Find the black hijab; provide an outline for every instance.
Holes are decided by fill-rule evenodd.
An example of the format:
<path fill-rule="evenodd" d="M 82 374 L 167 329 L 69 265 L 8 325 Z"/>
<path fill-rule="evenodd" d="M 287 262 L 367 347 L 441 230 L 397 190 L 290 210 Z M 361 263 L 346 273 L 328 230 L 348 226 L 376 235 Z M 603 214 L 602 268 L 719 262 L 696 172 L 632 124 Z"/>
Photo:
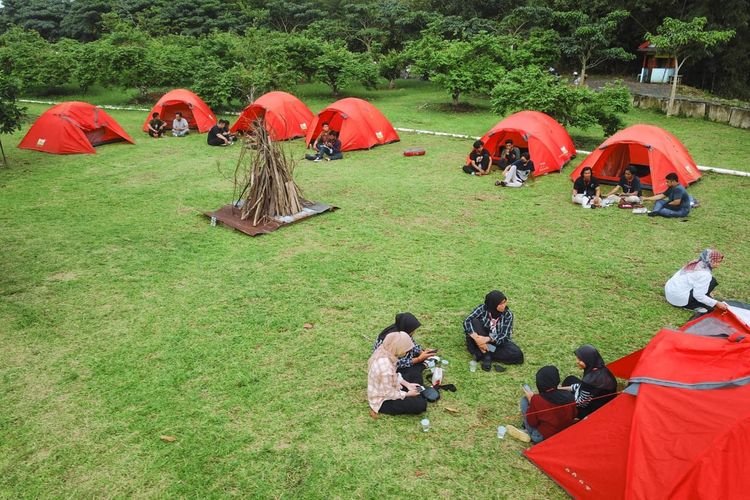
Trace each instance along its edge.
<path fill-rule="evenodd" d="M 377 338 L 378 341 L 382 341 L 389 333 L 400 331 L 405 332 L 411 336 L 415 330 L 421 326 L 421 324 L 415 316 L 409 312 L 396 314 L 395 323 L 384 329 Z"/>
<path fill-rule="evenodd" d="M 486 295 L 484 304 L 486 312 L 493 318 L 497 318 L 501 313 L 497 310 L 497 306 L 507 299 L 505 295 L 501 292 L 497 290 L 493 290 Z"/>
<path fill-rule="evenodd" d="M 596 348 L 591 345 L 586 344 L 578 348 L 574 352 L 578 359 L 584 362 L 585 366 L 582 381 L 594 387 L 607 391 L 615 391 L 617 382 L 613 375 L 606 367 L 602 357 Z"/>
<path fill-rule="evenodd" d="M 560 375 L 558 369 L 554 366 L 549 365 L 543 367 L 536 372 L 536 383 L 539 394 L 542 398 L 553 404 L 558 405 L 573 403 L 575 400 L 574 396 L 570 391 L 557 389 L 560 383 Z"/>

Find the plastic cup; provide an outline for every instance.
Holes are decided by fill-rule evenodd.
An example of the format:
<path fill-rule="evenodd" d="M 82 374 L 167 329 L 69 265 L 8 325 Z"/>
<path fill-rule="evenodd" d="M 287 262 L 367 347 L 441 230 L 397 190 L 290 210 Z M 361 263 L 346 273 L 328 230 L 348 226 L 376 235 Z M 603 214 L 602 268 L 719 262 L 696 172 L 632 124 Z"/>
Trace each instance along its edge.
<path fill-rule="evenodd" d="M 423 432 L 428 432 L 430 429 L 430 423 L 429 419 L 425 418 L 421 420 L 421 424 Z"/>
<path fill-rule="evenodd" d="M 497 429 L 497 437 L 500 439 L 504 439 L 505 436 L 507 431 L 506 427 L 502 425 L 499 425 Z"/>
<path fill-rule="evenodd" d="M 477 361 L 473 360 L 472 359 L 469 363 L 469 371 L 473 373 L 476 372 L 477 368 Z"/>

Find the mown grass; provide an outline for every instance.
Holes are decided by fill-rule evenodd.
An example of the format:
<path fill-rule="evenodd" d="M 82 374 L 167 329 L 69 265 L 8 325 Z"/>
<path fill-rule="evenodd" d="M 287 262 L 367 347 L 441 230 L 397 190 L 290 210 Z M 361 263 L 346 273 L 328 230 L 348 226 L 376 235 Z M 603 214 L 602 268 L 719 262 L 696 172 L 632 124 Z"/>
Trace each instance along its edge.
<path fill-rule="evenodd" d="M 747 253 L 748 179 L 708 174 L 690 190 L 704 204 L 685 221 L 643 218 L 618 209 L 582 210 L 569 204 L 567 173 L 547 175 L 528 188 L 499 191 L 492 178 L 475 178 L 458 173 L 469 141 L 402 133 L 402 143 L 347 154 L 341 162 L 299 164 L 295 175 L 308 198 L 338 205 L 341 209 L 254 239 L 208 223 L 201 213 L 226 203 L 233 194 L 228 176 L 239 153 L 236 148 L 207 148 L 204 136 L 150 141 L 139 132 L 143 113 L 111 112 L 136 139 L 137 145 L 100 146 L 96 155 L 54 156 L 14 149 L 21 133 L 3 141 L 13 163 L 0 171 L 1 248 L 0 291 L 0 496 L 269 497 L 425 497 L 560 498 L 563 492 L 521 456 L 522 444 L 494 437 L 497 424 L 516 422 L 520 387 L 544 364 L 557 364 L 564 374 L 575 372 L 571 351 L 581 343 L 594 342 L 609 361 L 645 344 L 661 326 L 682 324 L 690 315 L 663 302 L 662 285 L 672 272 L 707 246 L 719 247 L 728 257 L 718 272 L 720 296 L 748 301 L 750 258 Z M 437 348 L 451 362 L 445 378 L 459 387 L 427 411 L 434 430 L 424 435 L 415 417 L 369 419 L 365 397 L 366 363 L 374 336 L 403 310 L 410 310 L 423 322 L 417 341 Z M 501 374 L 469 373 L 460 322 L 493 287 L 505 290 L 517 319 L 515 338 L 527 355 L 527 363 Z M 431 87 L 367 93 L 396 125 L 479 135 L 498 120 L 477 100 L 475 111 L 452 115 L 439 110 L 446 97 Z M 626 119 L 668 125 L 688 145 L 699 163 L 744 169 L 748 149 L 733 129 L 695 120 L 667 119 L 640 111 Z M 315 111 L 332 100 L 313 88 L 303 90 Z M 426 147 L 427 156 L 407 159 L 400 152 L 408 146 Z M 303 155 L 301 140 L 287 144 L 295 158 Z M 716 147 L 701 149 L 698 142 L 708 137 Z M 160 441 L 161 434 L 177 437 L 173 444 Z M 717 152 L 727 152 L 722 161 L 711 162 Z M 29 105 L 32 115 L 46 107 Z M 575 135 L 594 139 L 595 131 Z"/>

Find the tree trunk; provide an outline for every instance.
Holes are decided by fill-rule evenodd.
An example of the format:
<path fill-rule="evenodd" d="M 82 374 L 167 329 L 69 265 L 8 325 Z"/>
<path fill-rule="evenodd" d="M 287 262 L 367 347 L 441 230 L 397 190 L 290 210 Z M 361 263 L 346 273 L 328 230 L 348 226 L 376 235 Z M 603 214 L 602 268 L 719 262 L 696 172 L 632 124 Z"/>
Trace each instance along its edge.
<path fill-rule="evenodd" d="M 395 78 L 393 78 L 389 80 L 388 88 L 392 90 L 393 89 L 396 87 L 396 83 Z"/>
<path fill-rule="evenodd" d="M 0 139 L 0 152 L 2 153 L 3 163 L 4 166 L 7 166 L 7 159 L 5 155 L 4 149 L 2 145 L 2 141 Z"/>
<path fill-rule="evenodd" d="M 582 63 L 581 72 L 579 76 L 580 81 L 578 85 L 581 86 L 586 86 L 587 64 L 587 60 L 583 60 L 581 61 Z"/>
<path fill-rule="evenodd" d="M 666 116 L 668 117 L 673 115 L 673 108 L 676 95 L 677 85 L 679 70 L 679 66 L 678 62 L 677 57 L 674 57 L 674 66 L 675 70 L 673 78 L 672 86 L 666 112 Z"/>
<path fill-rule="evenodd" d="M 453 91 L 452 94 L 452 103 L 454 107 L 457 107 L 459 104 L 460 91 Z"/>

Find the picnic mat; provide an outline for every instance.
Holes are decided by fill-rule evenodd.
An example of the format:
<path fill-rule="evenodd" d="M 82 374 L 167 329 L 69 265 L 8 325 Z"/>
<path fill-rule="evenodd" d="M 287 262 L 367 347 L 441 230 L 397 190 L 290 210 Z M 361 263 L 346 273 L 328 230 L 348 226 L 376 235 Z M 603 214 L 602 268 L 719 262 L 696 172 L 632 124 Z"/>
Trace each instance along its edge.
<path fill-rule="evenodd" d="M 253 225 L 251 220 L 240 220 L 241 210 L 230 204 L 226 205 L 213 212 L 203 212 L 207 218 L 215 217 L 216 221 L 250 236 L 255 236 L 272 232 L 279 228 L 308 218 L 325 212 L 337 210 L 339 207 L 317 202 L 312 202 L 303 205 L 303 210 L 293 215 L 273 218 L 263 223 L 257 225 Z"/>

